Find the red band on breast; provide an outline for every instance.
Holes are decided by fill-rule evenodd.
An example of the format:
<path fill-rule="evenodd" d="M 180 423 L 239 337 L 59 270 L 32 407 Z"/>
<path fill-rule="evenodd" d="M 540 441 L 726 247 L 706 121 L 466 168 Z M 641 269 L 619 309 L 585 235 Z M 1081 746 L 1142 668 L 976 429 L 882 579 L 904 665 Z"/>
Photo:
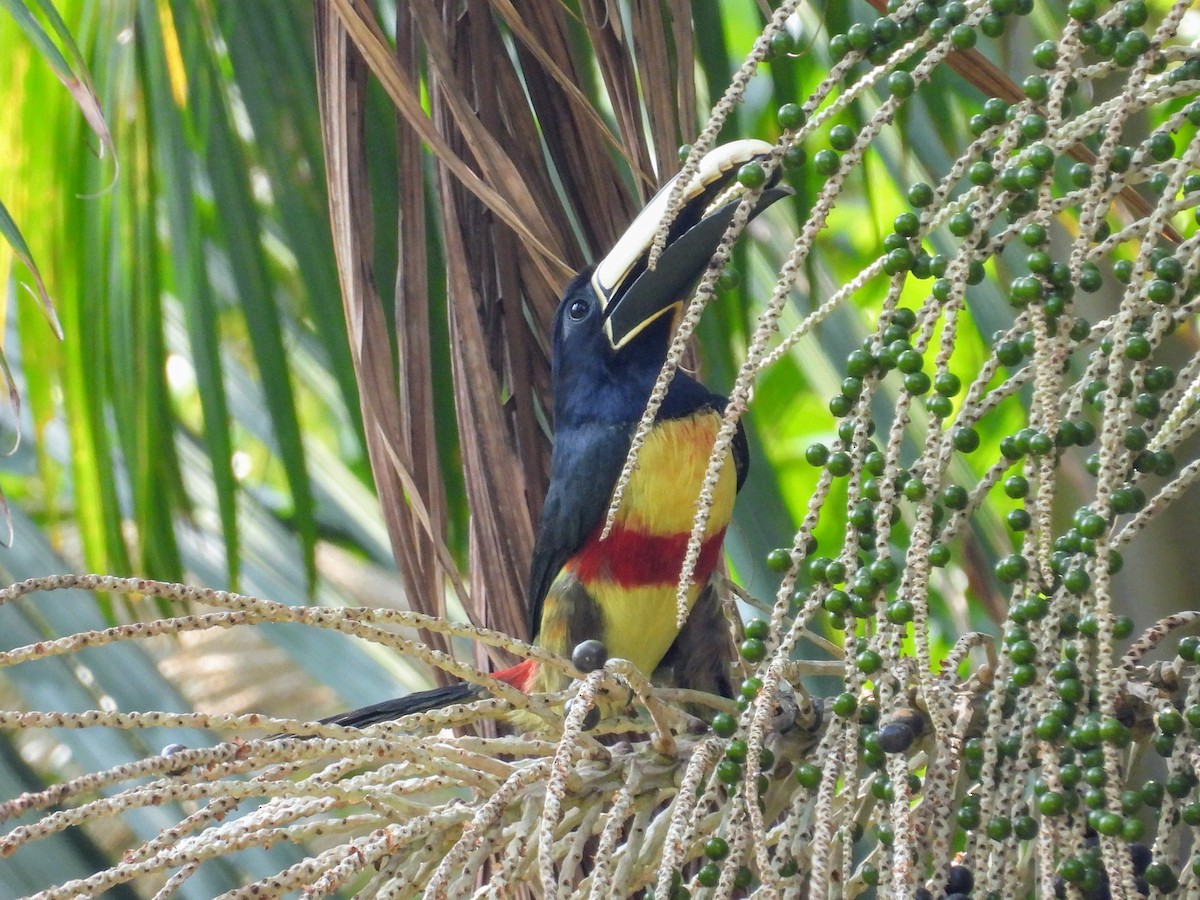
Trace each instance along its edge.
<path fill-rule="evenodd" d="M 682 532 L 666 535 L 649 534 L 615 525 L 607 539 L 600 540 L 603 523 L 593 533 L 578 552 L 565 565 L 584 585 L 606 580 L 625 588 L 676 585 L 682 569 L 690 535 Z M 705 583 L 716 566 L 726 529 L 722 529 L 702 543 L 693 578 L 694 583 Z"/>

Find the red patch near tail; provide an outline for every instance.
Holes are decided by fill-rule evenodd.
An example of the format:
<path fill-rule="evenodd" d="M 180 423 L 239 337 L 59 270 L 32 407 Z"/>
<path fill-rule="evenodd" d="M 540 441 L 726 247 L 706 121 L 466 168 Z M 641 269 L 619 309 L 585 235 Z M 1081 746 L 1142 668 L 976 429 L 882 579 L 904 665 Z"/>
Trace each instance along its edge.
<path fill-rule="evenodd" d="M 612 582 L 626 588 L 676 584 L 683 566 L 690 534 L 681 532 L 667 535 L 651 534 L 615 525 L 607 539 L 601 540 L 602 522 L 577 553 L 568 560 L 566 566 L 584 585 L 602 580 Z M 696 583 L 704 583 L 715 569 L 726 529 L 722 529 L 702 543 L 693 578 Z"/>
<path fill-rule="evenodd" d="M 537 672 L 537 662 L 532 659 L 527 659 L 507 669 L 494 673 L 492 677 L 509 684 L 524 693 L 528 693 Z"/>

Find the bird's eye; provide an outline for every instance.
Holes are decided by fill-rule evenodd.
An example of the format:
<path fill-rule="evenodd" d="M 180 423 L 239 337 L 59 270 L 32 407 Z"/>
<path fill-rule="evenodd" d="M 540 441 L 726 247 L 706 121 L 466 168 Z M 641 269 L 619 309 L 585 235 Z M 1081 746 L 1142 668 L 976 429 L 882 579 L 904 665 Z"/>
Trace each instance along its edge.
<path fill-rule="evenodd" d="M 568 310 L 569 316 L 574 320 L 581 320 L 586 316 L 589 310 L 589 305 L 587 301 L 582 299 L 576 299 L 571 304 Z"/>

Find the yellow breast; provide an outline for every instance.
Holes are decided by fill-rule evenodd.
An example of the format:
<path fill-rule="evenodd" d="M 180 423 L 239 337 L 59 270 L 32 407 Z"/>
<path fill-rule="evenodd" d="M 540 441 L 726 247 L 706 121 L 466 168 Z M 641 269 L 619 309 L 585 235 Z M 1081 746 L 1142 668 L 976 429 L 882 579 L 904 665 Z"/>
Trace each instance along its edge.
<path fill-rule="evenodd" d="M 651 431 L 638 456 L 638 465 L 625 491 L 614 524 L 614 537 L 618 531 L 627 537 L 612 541 L 610 568 L 585 584 L 600 609 L 608 655 L 628 659 L 649 676 L 657 667 L 678 633 L 676 590 L 707 467 L 720 422 L 718 414 L 708 410 L 688 418 L 662 421 Z M 713 503 L 702 538 L 707 546 L 695 578 L 705 582 L 719 555 L 720 542 L 732 514 L 737 476 L 731 460 L 727 460 L 713 493 Z M 701 585 L 694 582 L 688 593 L 689 610 L 698 595 Z M 648 558 L 639 558 L 643 551 L 636 546 L 640 536 Z M 594 552 L 604 552 L 605 540 L 595 545 Z"/>

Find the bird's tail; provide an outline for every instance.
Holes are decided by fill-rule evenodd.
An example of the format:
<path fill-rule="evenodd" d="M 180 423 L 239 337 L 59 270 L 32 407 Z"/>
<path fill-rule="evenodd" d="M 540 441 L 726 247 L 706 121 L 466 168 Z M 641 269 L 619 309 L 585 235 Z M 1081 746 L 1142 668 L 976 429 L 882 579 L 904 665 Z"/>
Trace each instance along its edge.
<path fill-rule="evenodd" d="M 458 703 L 463 703 L 486 696 L 486 690 L 479 685 L 468 682 L 458 683 L 414 693 L 333 716 L 320 720 L 322 724 L 331 724 L 359 728 L 383 722 L 395 720 L 407 715 L 435 710 Z"/>
<path fill-rule="evenodd" d="M 488 696 L 488 691 L 484 686 L 466 681 L 414 693 L 319 720 L 323 723 L 360 728 L 383 722 L 395 720 L 407 715 L 440 709 L 454 704 L 467 702 Z M 533 660 L 526 660 L 510 668 L 496 673 L 492 677 L 505 682 L 525 692 L 530 690 L 538 667 Z"/>

